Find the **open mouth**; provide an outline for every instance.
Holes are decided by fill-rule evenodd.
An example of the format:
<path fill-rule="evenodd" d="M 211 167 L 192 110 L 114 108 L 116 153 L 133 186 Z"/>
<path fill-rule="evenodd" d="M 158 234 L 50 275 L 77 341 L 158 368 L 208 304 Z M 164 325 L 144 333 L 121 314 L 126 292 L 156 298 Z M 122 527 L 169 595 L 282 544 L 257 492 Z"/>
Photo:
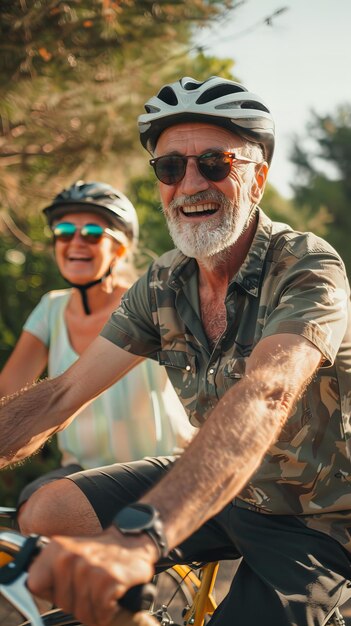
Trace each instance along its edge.
<path fill-rule="evenodd" d="M 184 206 L 182 209 L 182 213 L 187 217 L 196 217 L 209 216 L 215 214 L 218 210 L 219 207 L 217 203 L 210 202 L 204 203 Z"/>
<path fill-rule="evenodd" d="M 72 256 L 68 257 L 68 260 L 72 262 L 89 262 L 93 259 L 90 257 L 75 257 Z"/>

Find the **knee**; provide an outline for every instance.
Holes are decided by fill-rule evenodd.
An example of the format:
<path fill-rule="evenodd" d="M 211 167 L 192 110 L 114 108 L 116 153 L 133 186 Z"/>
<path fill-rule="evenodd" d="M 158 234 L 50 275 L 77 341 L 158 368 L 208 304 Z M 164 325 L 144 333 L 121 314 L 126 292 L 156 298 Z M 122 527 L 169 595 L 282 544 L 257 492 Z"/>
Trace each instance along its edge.
<path fill-rule="evenodd" d="M 64 491 L 60 483 L 65 482 L 60 480 L 43 486 L 32 494 L 26 502 L 19 508 L 18 515 L 18 524 L 22 533 L 27 534 L 33 533 L 45 535 L 62 534 L 62 530 L 57 527 L 58 522 L 60 518 L 57 514 L 59 508 L 63 506 L 63 501 Z"/>
<path fill-rule="evenodd" d="M 63 478 L 44 485 L 36 491 L 30 497 L 20 508 L 18 515 L 18 523 L 21 531 L 25 534 L 33 533 L 50 536 L 55 534 L 68 535 L 91 535 L 100 533 L 102 528 L 93 508 L 83 492 L 71 481 Z"/>

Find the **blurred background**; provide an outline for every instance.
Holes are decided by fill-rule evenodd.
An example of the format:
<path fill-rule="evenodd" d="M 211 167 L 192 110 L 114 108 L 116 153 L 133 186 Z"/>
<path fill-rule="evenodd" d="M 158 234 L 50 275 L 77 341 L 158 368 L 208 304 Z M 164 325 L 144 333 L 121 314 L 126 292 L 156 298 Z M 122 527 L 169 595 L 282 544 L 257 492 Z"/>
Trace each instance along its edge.
<path fill-rule="evenodd" d="M 147 154 L 139 144 L 136 119 L 143 110 L 143 103 L 164 84 L 187 74 L 201 81 L 214 73 L 239 81 L 265 98 L 277 122 L 277 148 L 262 206 L 273 219 L 284 221 L 301 230 L 311 230 L 327 239 L 343 257 L 350 276 L 351 270 L 351 249 L 349 242 L 351 219 L 351 93 L 350 81 L 351 49 L 349 33 L 351 6 L 349 0 L 281 0 L 179 0 L 154 2 L 150 0 L 1 0 L 0 13 L 0 368 L 9 356 L 27 316 L 45 291 L 65 286 L 53 262 L 49 233 L 45 232 L 41 210 L 62 188 L 80 179 L 106 182 L 126 192 L 136 206 L 140 220 L 141 240 L 138 264 L 141 271 L 155 256 L 172 247 L 160 209 L 154 176 L 149 167 Z M 12 505 L 22 484 L 58 464 L 54 441 L 16 470 L 4 470 L 0 476 L 0 504 Z"/>

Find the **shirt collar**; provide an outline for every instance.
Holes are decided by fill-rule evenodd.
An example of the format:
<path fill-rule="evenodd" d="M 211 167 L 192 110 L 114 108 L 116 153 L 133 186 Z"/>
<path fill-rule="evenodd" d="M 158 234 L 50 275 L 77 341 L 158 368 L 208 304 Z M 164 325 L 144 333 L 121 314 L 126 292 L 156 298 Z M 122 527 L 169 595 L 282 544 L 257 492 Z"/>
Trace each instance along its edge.
<path fill-rule="evenodd" d="M 257 228 L 254 237 L 247 255 L 242 265 L 237 273 L 231 281 L 231 284 L 235 283 L 247 292 L 254 296 L 258 295 L 260 280 L 267 252 L 270 244 L 272 233 L 272 222 L 262 210 L 258 207 L 257 211 L 258 215 Z"/>

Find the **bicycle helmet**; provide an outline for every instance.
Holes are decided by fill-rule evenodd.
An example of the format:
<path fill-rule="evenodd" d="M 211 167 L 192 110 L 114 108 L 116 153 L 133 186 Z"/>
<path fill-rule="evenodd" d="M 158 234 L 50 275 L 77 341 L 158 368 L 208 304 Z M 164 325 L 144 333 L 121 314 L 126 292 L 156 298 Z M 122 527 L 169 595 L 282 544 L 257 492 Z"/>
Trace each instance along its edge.
<path fill-rule="evenodd" d="M 270 164 L 274 148 L 274 122 L 267 106 L 260 97 L 250 92 L 241 84 L 216 76 L 212 76 L 202 83 L 190 77 L 185 77 L 174 83 L 163 86 L 157 95 L 148 100 L 145 105 L 146 113 L 139 116 L 138 121 L 141 143 L 149 152 L 153 153 L 159 136 L 166 128 L 180 123 L 197 121 L 206 122 L 223 127 L 242 137 L 247 140 L 261 145 L 266 160 Z"/>
<path fill-rule="evenodd" d="M 45 215 L 51 227 L 54 220 L 68 212 L 75 212 L 90 211 L 99 214 L 106 219 L 112 229 L 116 230 L 125 234 L 130 242 L 137 242 L 139 229 L 136 211 L 133 205 L 125 195 L 108 184 L 97 182 L 92 182 L 86 183 L 82 181 L 78 181 L 67 189 L 65 189 L 57 195 L 49 206 L 43 209 Z"/>
<path fill-rule="evenodd" d="M 61 191 L 54 199 L 50 205 L 42 210 L 50 226 L 55 220 L 68 213 L 88 211 L 101 215 L 108 223 L 110 228 L 117 231 L 123 245 L 123 234 L 130 243 L 137 243 L 139 229 L 136 211 L 133 205 L 125 195 L 108 184 L 97 182 L 86 183 L 82 181 L 78 181 L 70 187 Z M 83 284 L 76 284 L 63 277 L 69 285 L 79 290 L 82 300 L 84 310 L 87 315 L 92 314 L 89 306 L 87 290 L 93 286 L 104 281 L 111 272 L 111 267 L 103 276 L 93 281 Z"/>

